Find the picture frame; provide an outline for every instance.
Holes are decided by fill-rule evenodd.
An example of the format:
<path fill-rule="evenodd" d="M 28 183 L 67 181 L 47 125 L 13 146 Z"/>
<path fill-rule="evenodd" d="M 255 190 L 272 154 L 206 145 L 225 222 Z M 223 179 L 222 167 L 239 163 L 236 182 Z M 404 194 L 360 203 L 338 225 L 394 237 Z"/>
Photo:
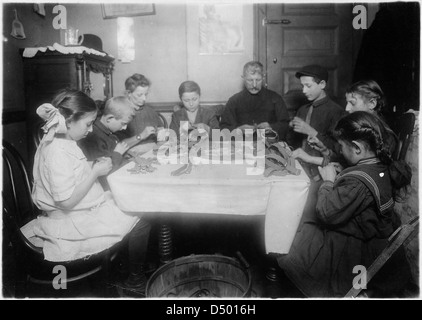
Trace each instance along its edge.
<path fill-rule="evenodd" d="M 107 4 L 101 4 L 103 19 L 112 19 L 120 17 L 129 17 L 149 15 L 156 15 L 155 9 L 155 5 L 151 3 L 150 4 L 146 3 L 128 3 L 124 4 L 116 3 L 109 3 L 111 4 L 105 3 Z"/>
<path fill-rule="evenodd" d="M 199 50 L 199 55 L 218 55 L 239 54 L 243 54 L 245 49 L 244 45 L 243 22 L 243 4 L 221 3 L 206 3 L 198 5 L 198 16 Z"/>

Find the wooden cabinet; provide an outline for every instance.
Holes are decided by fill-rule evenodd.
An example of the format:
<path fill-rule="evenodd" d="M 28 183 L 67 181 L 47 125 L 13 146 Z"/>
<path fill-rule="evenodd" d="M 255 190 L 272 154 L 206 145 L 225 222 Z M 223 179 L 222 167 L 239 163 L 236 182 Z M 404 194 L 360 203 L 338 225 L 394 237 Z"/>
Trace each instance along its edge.
<path fill-rule="evenodd" d="M 24 58 L 25 103 L 28 116 L 32 117 L 35 113 L 36 108 L 41 104 L 46 102 L 50 102 L 55 93 L 60 89 L 69 88 L 81 90 L 90 95 L 93 89 L 91 81 L 91 73 L 103 74 L 104 80 L 103 86 L 104 94 L 104 99 L 112 98 L 112 75 L 114 58 L 107 56 L 104 57 L 96 55 L 83 53 L 81 54 L 64 54 L 54 51 L 48 51 L 44 53 L 38 52 L 33 58 Z"/>
<path fill-rule="evenodd" d="M 60 89 L 69 88 L 80 90 L 91 96 L 94 89 L 91 79 L 94 75 L 102 75 L 103 79 L 101 86 L 103 94 L 102 97 L 93 97 L 94 100 L 105 100 L 113 96 L 112 87 L 113 87 L 112 76 L 114 62 L 114 58 L 110 57 L 84 53 L 78 54 L 63 54 L 57 51 L 47 51 L 44 53 L 39 51 L 34 57 L 28 58 L 23 58 L 24 66 L 25 99 L 26 119 L 28 126 L 28 142 L 32 141 L 35 126 L 40 122 L 40 118 L 36 114 L 36 110 L 42 103 L 51 102 L 52 98 Z M 30 154 L 34 154 L 34 149 L 29 142 Z"/>

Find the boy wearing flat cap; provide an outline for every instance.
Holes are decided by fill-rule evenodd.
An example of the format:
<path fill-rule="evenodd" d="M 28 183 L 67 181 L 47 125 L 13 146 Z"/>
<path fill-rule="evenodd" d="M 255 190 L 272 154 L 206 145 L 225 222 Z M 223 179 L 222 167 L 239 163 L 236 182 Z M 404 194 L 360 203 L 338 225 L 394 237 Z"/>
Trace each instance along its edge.
<path fill-rule="evenodd" d="M 299 70 L 296 74 L 302 85 L 304 94 L 310 103 L 299 108 L 295 117 L 290 123 L 290 126 L 293 130 L 293 140 L 301 140 L 301 148 L 307 153 L 312 156 L 321 156 L 320 152 L 315 150 L 307 143 L 307 139 L 316 137 L 325 144 L 328 148 L 334 150 L 335 140 L 331 138 L 328 134 L 334 127 L 339 119 L 346 114 L 344 109 L 329 98 L 325 91 L 328 80 L 328 72 L 324 67 L 317 65 L 308 65 Z M 319 174 L 317 165 L 311 164 L 304 164 L 304 168 L 312 180 L 319 180 Z"/>

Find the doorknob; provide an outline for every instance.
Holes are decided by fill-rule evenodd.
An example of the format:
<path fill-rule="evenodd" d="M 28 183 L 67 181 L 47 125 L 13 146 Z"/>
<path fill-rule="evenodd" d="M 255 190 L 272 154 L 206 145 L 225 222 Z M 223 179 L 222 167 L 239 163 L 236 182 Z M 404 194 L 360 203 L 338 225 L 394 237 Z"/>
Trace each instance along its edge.
<path fill-rule="evenodd" d="M 277 58 L 274 58 L 273 61 L 274 64 L 276 64 L 278 60 Z"/>
<path fill-rule="evenodd" d="M 266 18 L 265 17 L 262 21 L 262 25 L 265 26 L 268 24 L 283 24 L 287 25 L 291 23 L 291 21 L 287 19 L 275 20 L 269 20 Z"/>

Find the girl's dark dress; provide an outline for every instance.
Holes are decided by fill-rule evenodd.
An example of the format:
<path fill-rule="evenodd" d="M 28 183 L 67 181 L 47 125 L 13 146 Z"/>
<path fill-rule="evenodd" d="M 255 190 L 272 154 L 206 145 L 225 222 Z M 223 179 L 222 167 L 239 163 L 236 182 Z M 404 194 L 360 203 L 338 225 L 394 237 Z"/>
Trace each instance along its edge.
<path fill-rule="evenodd" d="M 317 218 L 304 220 L 298 231 L 288 255 L 278 258 L 278 263 L 285 273 L 306 296 L 315 297 L 342 297 L 353 287 L 353 280 L 358 274 L 353 272 L 353 268 L 358 265 L 368 268 L 385 247 L 389 236 L 393 233 L 393 206 L 392 189 L 388 167 L 374 159 L 368 159 L 341 172 L 334 183 L 324 182 L 319 190 L 316 212 Z M 394 278 L 399 282 L 404 279 Z"/>

